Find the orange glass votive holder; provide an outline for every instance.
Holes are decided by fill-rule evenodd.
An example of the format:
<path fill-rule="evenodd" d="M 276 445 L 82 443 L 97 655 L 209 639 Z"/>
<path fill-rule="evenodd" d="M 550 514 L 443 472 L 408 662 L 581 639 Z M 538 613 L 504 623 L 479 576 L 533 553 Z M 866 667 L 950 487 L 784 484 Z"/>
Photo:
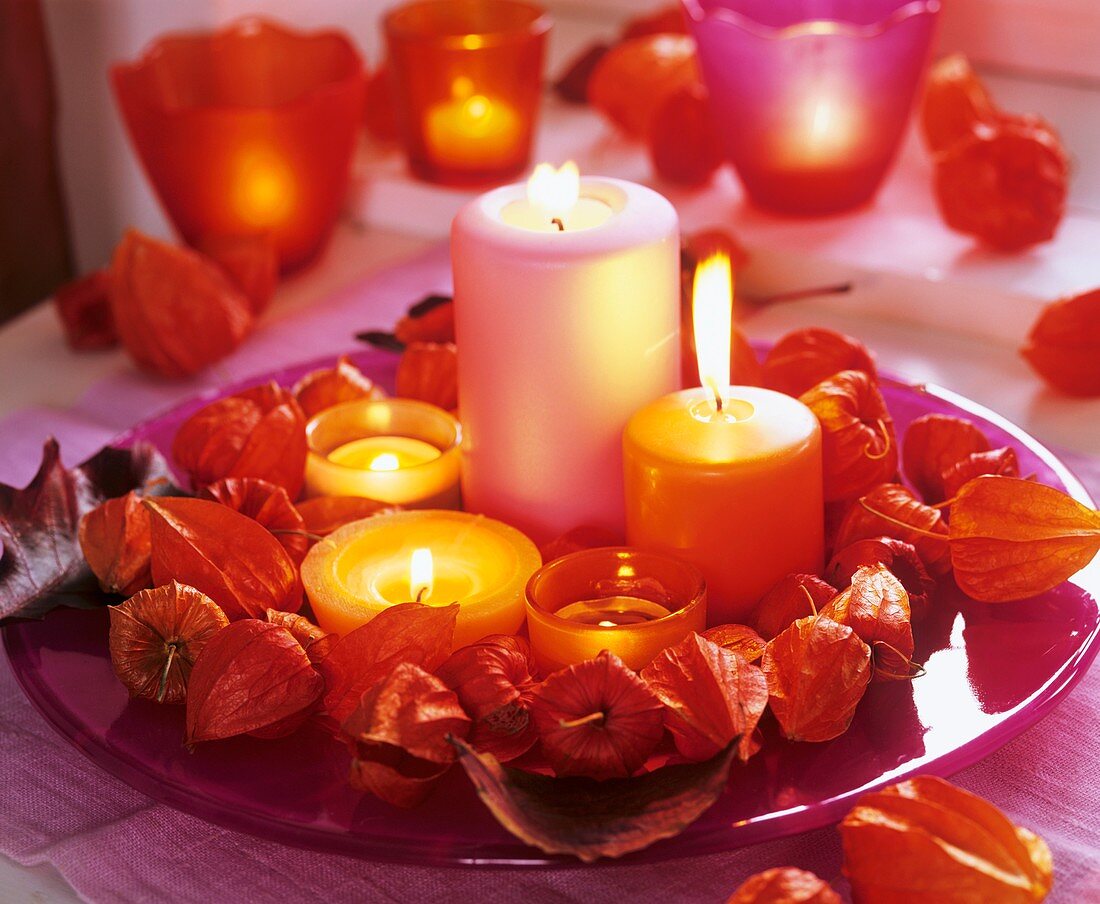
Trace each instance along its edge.
<path fill-rule="evenodd" d="M 679 642 L 691 632 L 702 632 L 706 626 L 707 589 L 702 574 L 694 565 L 668 556 L 626 547 L 611 547 L 577 551 L 546 564 L 530 578 L 526 588 L 528 628 L 532 650 L 542 675 L 597 656 L 605 648 L 619 657 L 632 669 L 641 669 L 662 650 Z"/>
<path fill-rule="evenodd" d="M 265 235 L 274 243 L 283 271 L 305 264 L 318 253 L 329 236 L 344 201 L 364 102 L 365 78 L 361 57 L 348 39 L 337 31 L 298 32 L 268 21 L 249 18 L 213 32 L 168 35 L 154 42 L 136 62 L 113 65 L 110 74 L 112 86 L 133 146 L 162 205 L 184 240 L 194 245 L 212 236 Z"/>
<path fill-rule="evenodd" d="M 424 180 L 447 184 L 473 184 L 504 180 L 522 173 L 528 163 L 541 92 L 544 46 L 551 19 L 539 6 L 515 0 L 424 0 L 399 7 L 386 14 L 384 22 L 398 130 L 412 172 Z"/>

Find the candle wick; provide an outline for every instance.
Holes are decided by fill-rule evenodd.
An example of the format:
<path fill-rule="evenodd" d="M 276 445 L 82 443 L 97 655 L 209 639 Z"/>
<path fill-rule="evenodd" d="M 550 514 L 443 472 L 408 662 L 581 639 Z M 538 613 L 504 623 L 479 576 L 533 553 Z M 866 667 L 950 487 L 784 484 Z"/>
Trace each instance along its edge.
<path fill-rule="evenodd" d="M 565 230 L 563 221 L 560 217 L 556 217 L 551 220 L 552 224 L 557 226 L 559 232 L 564 232 Z"/>
<path fill-rule="evenodd" d="M 716 410 L 719 414 L 723 412 L 723 402 L 722 397 L 720 393 L 716 393 L 715 400 L 716 406 Z"/>
<path fill-rule="evenodd" d="M 428 590 L 428 586 L 423 586 L 416 592 L 415 603 L 422 603 L 424 597 Z"/>

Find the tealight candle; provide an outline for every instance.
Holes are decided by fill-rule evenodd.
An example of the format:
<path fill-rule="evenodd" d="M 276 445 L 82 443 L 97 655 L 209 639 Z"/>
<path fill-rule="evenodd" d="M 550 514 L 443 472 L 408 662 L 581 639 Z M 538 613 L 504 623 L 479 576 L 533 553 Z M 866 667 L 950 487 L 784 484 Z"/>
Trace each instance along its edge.
<path fill-rule="evenodd" d="M 319 412 L 307 425 L 309 448 L 306 469 L 306 495 L 356 495 L 407 507 L 430 508 L 459 508 L 460 428 L 456 420 L 446 412 L 427 403 L 406 399 L 371 399 L 348 402 Z"/>
<path fill-rule="evenodd" d="M 722 257 L 703 262 L 696 273 L 694 321 L 702 387 L 670 394 L 642 408 L 631 419 L 623 435 L 628 543 L 683 558 L 699 566 L 708 583 L 710 624 L 743 623 L 751 617 L 758 600 L 781 578 L 790 572 L 819 572 L 823 564 L 824 528 L 820 426 L 812 412 L 796 399 L 764 388 L 728 385 L 731 285 L 728 260 Z"/>
<path fill-rule="evenodd" d="M 633 410 L 679 385 L 679 245 L 677 216 L 670 202 L 646 187 L 614 179 L 581 179 L 573 165 L 558 171 L 540 166 L 528 183 L 499 187 L 468 204 L 453 221 L 452 236 L 459 400 L 464 432 L 462 485 L 465 507 L 514 524 L 541 543 L 582 524 L 622 531 L 624 523 L 620 432 Z"/>
<path fill-rule="evenodd" d="M 691 564 L 665 556 L 629 548 L 599 548 L 573 553 L 546 564 L 532 577 L 527 586 L 527 620 L 533 653 L 543 674 L 595 657 L 603 649 L 612 651 L 631 667 L 639 670 L 664 648 L 676 644 L 692 631 L 703 631 L 706 623 L 707 593 L 701 573 Z"/>
<path fill-rule="evenodd" d="M 455 649 L 493 633 L 514 634 L 524 618 L 524 585 L 541 562 L 537 548 L 527 537 L 508 525 L 480 516 L 455 511 L 421 510 L 386 514 L 345 525 L 314 545 L 301 566 L 302 581 L 318 624 L 327 631 L 343 635 L 365 623 L 389 606 L 414 601 L 442 607 L 458 601 L 460 607 L 454 640 Z"/>
<path fill-rule="evenodd" d="M 474 90 L 469 80 L 461 77 L 456 83 L 456 97 L 450 101 L 431 106 L 426 113 L 424 127 L 424 140 L 432 157 L 442 165 L 459 170 L 476 170 L 509 166 L 514 155 L 524 124 L 511 106 L 501 100 L 494 100 L 482 94 L 463 94 L 462 85 L 469 85 L 468 91 Z"/>

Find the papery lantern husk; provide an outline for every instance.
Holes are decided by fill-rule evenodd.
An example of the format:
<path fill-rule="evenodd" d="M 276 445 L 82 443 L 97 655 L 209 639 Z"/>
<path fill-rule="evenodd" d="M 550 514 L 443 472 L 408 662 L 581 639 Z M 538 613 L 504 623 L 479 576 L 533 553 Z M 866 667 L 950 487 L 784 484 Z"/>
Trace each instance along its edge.
<path fill-rule="evenodd" d="M 453 343 L 425 343 L 417 342 L 409 345 L 402 355 L 395 378 L 395 395 L 400 398 L 409 398 L 427 402 L 450 412 L 458 407 L 457 360 L 457 349 Z"/>
<path fill-rule="evenodd" d="M 873 379 L 877 379 L 876 365 L 870 351 L 858 340 L 840 332 L 820 327 L 807 327 L 785 334 L 769 351 L 762 367 L 763 386 L 797 397 L 841 371 L 853 370 L 863 372 Z"/>
<path fill-rule="evenodd" d="M 951 553 L 948 543 L 948 528 L 941 511 L 920 502 L 907 487 L 893 483 L 877 486 L 854 503 L 841 523 L 835 538 L 835 547 L 840 550 L 859 540 L 885 536 L 896 538 L 912 545 L 929 571 L 936 576 L 948 574 L 951 570 Z"/>
<path fill-rule="evenodd" d="M 947 469 L 974 453 L 986 452 L 991 446 L 984 433 L 968 419 L 939 414 L 926 414 L 912 421 L 904 435 L 902 451 L 902 462 L 905 475 L 921 494 L 927 503 L 938 503 L 947 498 L 943 475 Z"/>
<path fill-rule="evenodd" d="M 123 496 L 108 500 L 82 517 L 79 526 L 79 542 L 85 559 L 104 591 L 129 596 L 152 586 L 151 561 L 151 541 L 149 516 L 138 494 L 131 492 Z"/>
<path fill-rule="evenodd" d="M 1056 301 L 1046 307 L 1031 328 L 1027 341 L 1019 352 L 1039 375 L 1058 391 L 1074 396 L 1089 397 L 1100 396 L 1100 368 L 1096 365 L 1100 357 L 1100 289 Z"/>
<path fill-rule="evenodd" d="M 227 506 L 256 521 L 273 534 L 296 565 L 300 565 L 312 542 L 306 534 L 304 521 L 283 487 L 255 478 L 225 478 L 207 486 L 199 494 L 199 498 L 209 499 Z"/>
<path fill-rule="evenodd" d="M 385 393 L 345 356 L 341 356 L 334 367 L 315 370 L 303 376 L 293 387 L 293 394 L 307 419 L 324 410 L 349 401 L 384 398 Z"/>
<path fill-rule="evenodd" d="M 842 899 L 828 884 L 813 873 L 792 867 L 777 867 L 753 875 L 734 891 L 725 904 L 842 904 Z"/>

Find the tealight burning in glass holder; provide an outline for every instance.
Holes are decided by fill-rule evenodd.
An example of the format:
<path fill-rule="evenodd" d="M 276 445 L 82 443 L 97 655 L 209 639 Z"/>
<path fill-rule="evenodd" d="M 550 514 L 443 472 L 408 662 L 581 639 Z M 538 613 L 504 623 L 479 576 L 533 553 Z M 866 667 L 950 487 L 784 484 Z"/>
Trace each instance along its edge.
<path fill-rule="evenodd" d="M 702 632 L 706 625 L 706 588 L 701 572 L 689 563 L 667 556 L 621 546 L 578 551 L 550 562 L 533 575 L 527 585 L 527 622 L 533 653 L 543 674 L 592 658 L 605 649 L 620 657 L 630 668 L 641 669 L 662 649 L 675 644 L 692 632 Z"/>
<path fill-rule="evenodd" d="M 364 399 L 341 404 L 320 412 L 306 425 L 309 448 L 306 469 L 306 494 L 311 495 L 361 496 L 410 508 L 456 509 L 460 507 L 459 483 L 461 427 L 452 415 L 437 407 L 414 399 Z"/>

